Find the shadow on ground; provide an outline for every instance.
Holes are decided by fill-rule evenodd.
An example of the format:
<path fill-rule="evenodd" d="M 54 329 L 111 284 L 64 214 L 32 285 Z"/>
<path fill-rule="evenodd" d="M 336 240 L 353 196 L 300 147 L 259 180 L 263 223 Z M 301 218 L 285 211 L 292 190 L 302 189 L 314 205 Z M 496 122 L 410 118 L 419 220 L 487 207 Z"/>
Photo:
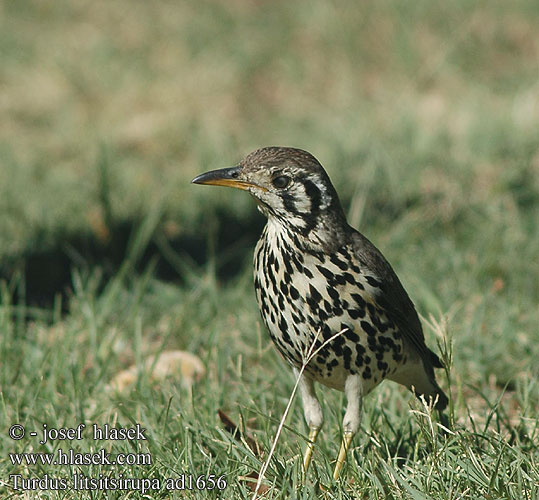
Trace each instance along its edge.
<path fill-rule="evenodd" d="M 115 275 L 126 258 L 135 235 L 143 223 L 139 218 L 115 223 L 108 230 L 109 238 L 104 242 L 89 233 L 64 234 L 56 240 L 56 244 L 44 250 L 29 251 L 21 255 L 6 258 L 0 265 L 0 280 L 5 280 L 13 294 L 13 304 L 24 302 L 27 306 L 51 308 L 60 295 L 63 312 L 67 311 L 72 290 L 72 268 L 92 269 L 99 266 L 106 279 Z M 226 213 L 216 213 L 211 219 L 220 222 L 197 228 L 193 231 L 170 237 L 161 223 L 157 225 L 135 264 L 135 271 L 142 272 L 151 262 L 155 262 L 154 276 L 164 281 L 184 283 L 186 273 L 213 261 L 219 281 L 227 281 L 243 269 L 263 228 L 265 221 L 257 212 L 245 219 L 236 218 Z"/>

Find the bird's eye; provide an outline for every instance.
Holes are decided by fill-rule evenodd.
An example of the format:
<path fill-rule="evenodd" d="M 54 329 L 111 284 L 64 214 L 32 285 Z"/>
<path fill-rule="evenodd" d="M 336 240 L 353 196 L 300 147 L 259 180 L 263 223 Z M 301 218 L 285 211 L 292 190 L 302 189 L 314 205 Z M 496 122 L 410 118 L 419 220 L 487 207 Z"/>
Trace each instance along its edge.
<path fill-rule="evenodd" d="M 273 186 L 279 189 L 283 189 L 287 187 L 289 185 L 290 181 L 290 177 L 284 175 L 280 175 L 280 176 L 275 177 L 272 181 Z"/>

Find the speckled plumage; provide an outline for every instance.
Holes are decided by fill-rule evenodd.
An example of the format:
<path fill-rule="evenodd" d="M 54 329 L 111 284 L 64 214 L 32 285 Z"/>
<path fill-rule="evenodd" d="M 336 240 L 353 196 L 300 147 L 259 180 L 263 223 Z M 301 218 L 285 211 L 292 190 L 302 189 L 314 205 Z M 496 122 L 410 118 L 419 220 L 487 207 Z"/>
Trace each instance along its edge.
<path fill-rule="evenodd" d="M 432 399 L 437 409 L 443 409 L 447 403 L 447 398 L 436 382 L 433 368 L 442 367 L 439 357 L 426 346 L 420 322 L 413 304 L 388 262 L 371 242 L 347 223 L 338 196 L 325 171 L 316 159 L 307 152 L 291 148 L 269 147 L 252 152 L 237 167 L 203 174 L 193 181 L 200 183 L 229 185 L 250 191 L 268 221 L 254 252 L 254 278 L 256 295 L 263 320 L 279 352 L 298 371 L 302 366 L 311 347 L 318 351 L 305 368 L 301 390 L 313 443 L 322 423 L 322 412 L 313 388 L 313 381 L 346 392 L 349 402 L 343 426 L 349 437 L 343 445 L 344 453 L 359 426 L 361 398 L 386 378 L 405 385 L 416 393 Z M 344 454 L 337 465 L 335 477 L 339 474 Z M 310 452 L 305 464 L 310 462 Z"/>
<path fill-rule="evenodd" d="M 316 350 L 320 349 L 306 367 L 306 373 L 315 380 L 335 389 L 344 390 L 344 383 L 349 374 L 361 373 L 365 393 L 386 377 L 394 373 L 400 365 L 406 362 L 402 336 L 394 322 L 389 319 L 384 311 L 373 303 L 372 298 L 380 284 L 353 256 L 350 245 L 344 246 L 329 256 L 321 252 L 312 253 L 291 244 L 286 231 L 280 231 L 278 226 L 268 224 L 255 251 L 255 289 L 263 320 L 278 350 L 296 369 L 301 367 L 313 342 Z M 343 332 L 326 344 L 322 345 L 338 332 Z"/>

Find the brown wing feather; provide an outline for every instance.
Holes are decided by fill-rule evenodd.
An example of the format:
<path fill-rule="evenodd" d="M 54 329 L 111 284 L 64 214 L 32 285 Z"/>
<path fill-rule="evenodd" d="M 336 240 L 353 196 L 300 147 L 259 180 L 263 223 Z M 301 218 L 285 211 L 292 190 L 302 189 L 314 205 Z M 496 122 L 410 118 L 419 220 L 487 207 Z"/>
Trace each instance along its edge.
<path fill-rule="evenodd" d="M 442 367 L 442 363 L 436 354 L 426 346 L 422 327 L 414 305 L 391 266 L 378 249 L 362 234 L 351 228 L 353 232 L 353 244 L 358 258 L 366 263 L 369 269 L 375 272 L 381 283 L 376 300 L 377 305 L 385 311 L 389 319 L 396 324 L 405 339 L 417 352 L 422 359 L 429 375 L 433 377 L 433 367 Z"/>

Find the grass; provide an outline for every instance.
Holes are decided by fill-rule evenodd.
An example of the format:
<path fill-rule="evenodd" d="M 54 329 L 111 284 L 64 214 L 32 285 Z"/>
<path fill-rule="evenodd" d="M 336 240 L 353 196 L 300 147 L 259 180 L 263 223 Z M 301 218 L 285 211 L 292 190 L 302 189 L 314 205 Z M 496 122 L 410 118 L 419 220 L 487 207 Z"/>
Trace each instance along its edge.
<path fill-rule="evenodd" d="M 340 484 L 331 486 L 332 463 L 339 451 L 344 395 L 320 387 L 325 420 L 306 485 L 301 486 L 301 455 L 307 432 L 299 402 L 295 401 L 266 474 L 267 498 L 535 499 L 539 497 L 538 285 L 539 115 L 537 68 L 539 9 L 534 1 L 368 2 L 361 5 L 320 2 L 223 3 L 213 2 L 57 2 L 49 5 L 20 0 L 0 4 L 1 108 L 5 117 L 0 125 L 0 496 L 4 498 L 141 498 L 137 492 L 13 491 L 10 473 L 30 478 L 109 475 L 163 480 L 188 475 L 224 475 L 229 486 L 223 491 L 150 491 L 147 498 L 251 498 L 252 483 L 265 460 L 295 381 L 268 341 L 253 298 L 250 255 L 261 223 L 245 193 L 191 186 L 188 181 L 198 172 L 231 164 L 255 147 L 274 143 L 308 148 L 322 161 L 335 183 L 351 222 L 373 240 L 390 260 L 422 314 L 428 343 L 444 352 L 450 368 L 440 382 L 451 394 L 448 432 L 442 432 L 434 416 L 395 384 L 384 383 L 365 399 L 363 422 Z M 36 432 L 43 427 L 75 427 L 80 423 L 145 427 L 148 440 L 38 444 L 37 438 L 9 439 L 8 428 L 17 422 Z M 72 447 L 82 452 L 151 453 L 152 465 L 13 466 L 8 453 L 52 452 Z M 198 354 L 207 374 L 190 387 L 178 377 L 157 383 L 141 368 L 146 356 L 174 348 Z M 226 431 L 216 414 L 220 408 L 265 450 L 261 457 Z M 110 380 L 134 363 L 140 368 L 132 391 L 111 391 Z"/>

